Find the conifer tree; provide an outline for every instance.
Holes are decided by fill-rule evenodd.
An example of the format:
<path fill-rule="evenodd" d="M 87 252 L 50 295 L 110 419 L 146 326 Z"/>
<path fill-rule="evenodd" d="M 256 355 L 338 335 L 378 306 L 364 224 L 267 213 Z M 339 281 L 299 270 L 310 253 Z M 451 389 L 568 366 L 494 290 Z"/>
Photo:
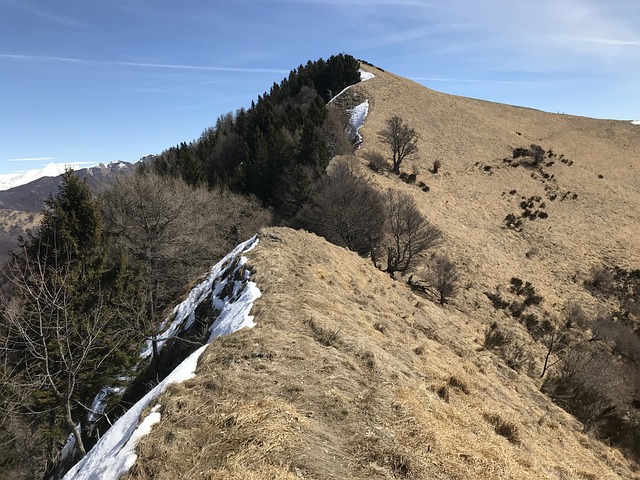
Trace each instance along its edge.
<path fill-rule="evenodd" d="M 14 367 L 13 388 L 19 389 L 24 403 L 19 406 L 19 412 L 34 419 L 44 438 L 49 438 L 47 456 L 51 464 L 56 456 L 56 439 L 72 433 L 80 456 L 86 454 L 85 439 L 82 433 L 88 408 L 93 398 L 130 357 L 124 353 L 126 336 L 121 335 L 120 318 L 111 307 L 116 295 L 110 288 L 118 282 L 108 268 L 103 232 L 103 223 L 98 203 L 93 199 L 86 181 L 82 181 L 69 170 L 64 175 L 57 195 L 47 200 L 41 225 L 37 232 L 22 240 L 20 253 L 16 254 L 6 275 L 13 285 L 13 294 L 2 310 L 4 360 Z"/>

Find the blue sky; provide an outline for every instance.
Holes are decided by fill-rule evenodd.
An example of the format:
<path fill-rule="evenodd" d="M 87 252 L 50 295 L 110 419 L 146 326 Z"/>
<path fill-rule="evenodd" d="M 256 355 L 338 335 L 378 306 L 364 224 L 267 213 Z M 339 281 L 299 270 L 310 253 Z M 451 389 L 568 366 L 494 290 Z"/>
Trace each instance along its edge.
<path fill-rule="evenodd" d="M 447 0 L 277 0 L 273 1 L 133 0 L 0 0 L 0 174 L 37 168 L 49 162 L 63 163 L 129 161 L 196 138 L 222 114 L 245 106 L 301 63 L 343 51 L 443 92 L 552 111 L 603 118 L 640 119 L 640 0 Z"/>

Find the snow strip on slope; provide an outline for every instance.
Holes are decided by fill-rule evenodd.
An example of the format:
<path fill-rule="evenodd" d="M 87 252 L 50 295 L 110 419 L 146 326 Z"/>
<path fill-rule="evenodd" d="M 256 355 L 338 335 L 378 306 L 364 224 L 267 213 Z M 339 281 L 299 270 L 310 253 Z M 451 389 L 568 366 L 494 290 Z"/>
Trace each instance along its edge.
<path fill-rule="evenodd" d="M 634 125 L 640 125 L 640 120 L 633 120 L 635 121 L 630 122 Z"/>
<path fill-rule="evenodd" d="M 361 81 L 365 81 L 375 77 L 372 73 L 363 71 L 362 69 L 359 69 L 360 77 Z M 352 86 L 353 85 L 350 85 L 345 88 L 340 92 L 336 95 L 330 99 L 328 103 L 330 103 L 338 97 Z"/>
<path fill-rule="evenodd" d="M 239 254 L 252 250 L 257 243 L 257 236 L 240 244 L 229 254 L 213 267 L 208 277 L 201 283 L 191 290 L 186 300 L 175 307 L 171 316 L 163 322 L 159 329 L 164 330 L 156 336 L 158 350 L 161 350 L 167 340 L 173 337 L 182 331 L 186 330 L 192 325 L 195 320 L 195 309 L 207 296 L 212 294 L 212 290 L 216 281 L 218 281 L 213 292 L 214 302 L 222 302 L 223 306 L 226 299 L 218 299 L 217 295 L 219 295 L 230 280 L 229 276 L 220 279 L 222 273 L 236 260 Z M 152 353 L 152 342 L 149 340 L 140 355 L 143 359 L 149 357 Z M 240 263 L 244 263 L 241 258 Z"/>
<path fill-rule="evenodd" d="M 183 382 L 194 377 L 198 359 L 208 346 L 204 345 L 194 352 L 186 359 L 167 377 L 117 420 L 88 454 L 65 475 L 64 480 L 107 480 L 116 479 L 127 472 L 136 462 L 135 446 L 140 439 L 151 431 L 152 426 L 161 420 L 160 405 L 155 405 L 148 415 L 141 420 L 142 413 L 170 384 Z M 219 336 L 232 333 L 242 328 L 254 326 L 253 317 L 249 315 L 254 301 L 261 295 L 255 283 L 248 281 L 249 273 L 245 271 L 243 280 L 234 280 L 247 259 L 239 255 L 249 251 L 257 246 L 258 240 L 255 235 L 252 239 L 242 243 L 213 268 L 210 276 L 193 290 L 187 299 L 174 310 L 180 309 L 169 329 L 177 322 L 174 332 L 192 315 L 198 304 L 193 299 L 198 298 L 202 300 L 211 294 L 213 307 L 220 310 L 219 316 L 210 329 L 209 343 Z M 233 294 L 224 298 L 218 298 L 224 288 L 219 286 L 226 283 L 234 281 Z M 235 266 L 231 272 L 227 267 L 234 266 L 235 261 Z M 214 289 L 215 281 L 219 282 Z M 219 278 L 223 273 L 225 278 Z"/>
<path fill-rule="evenodd" d="M 350 125 L 349 134 L 357 137 L 356 146 L 359 146 L 362 142 L 362 138 L 360 134 L 359 135 L 359 130 L 363 125 L 369 109 L 369 102 L 370 101 L 366 100 L 360 104 L 349 110 L 350 114 Z"/>

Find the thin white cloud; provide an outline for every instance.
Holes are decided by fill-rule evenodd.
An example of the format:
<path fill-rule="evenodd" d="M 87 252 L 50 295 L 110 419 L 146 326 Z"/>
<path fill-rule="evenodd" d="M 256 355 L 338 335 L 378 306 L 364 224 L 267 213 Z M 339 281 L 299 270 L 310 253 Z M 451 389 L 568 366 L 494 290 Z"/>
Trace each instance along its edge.
<path fill-rule="evenodd" d="M 578 41 L 603 45 L 620 46 L 640 46 L 640 41 L 627 40 L 623 40 L 607 38 L 580 37 L 579 37 L 574 40 Z"/>
<path fill-rule="evenodd" d="M 403 29 L 385 34 L 374 36 L 367 40 L 364 49 L 368 49 L 395 45 L 415 41 L 425 37 L 452 31 L 462 30 L 468 28 L 468 24 L 433 24 L 411 29 Z"/>
<path fill-rule="evenodd" d="M 84 25 L 74 19 L 61 15 L 56 14 L 42 8 L 31 5 L 24 0 L 19 2 L 11 0 L 4 0 L 3 3 L 13 8 L 18 9 L 38 17 L 64 25 L 79 28 L 84 28 Z"/>
<path fill-rule="evenodd" d="M 170 64 L 164 63 L 133 62 L 125 61 L 110 61 L 86 59 L 67 57 L 0 53 L 0 58 L 20 60 L 50 61 L 57 62 L 106 65 L 141 68 L 167 69 L 176 70 L 201 71 L 237 72 L 238 73 L 282 73 L 286 74 L 290 70 L 281 69 L 242 67 L 227 67 L 200 65 Z"/>
<path fill-rule="evenodd" d="M 280 0 L 284 3 L 293 3 L 311 5 L 311 4 L 328 5 L 351 6 L 360 6 L 364 7 L 375 6 L 402 6 L 428 8 L 439 8 L 438 5 L 427 1 L 415 0 Z"/>
<path fill-rule="evenodd" d="M 290 70 L 279 69 L 257 68 L 225 67 L 193 65 L 175 64 L 154 63 L 136 62 L 114 61 L 108 61 L 104 62 L 100 61 L 95 62 L 109 64 L 113 65 L 145 68 L 172 69 L 183 70 L 206 71 L 236 72 L 243 73 L 288 73 Z"/>
<path fill-rule="evenodd" d="M 11 158 L 6 160 L 6 161 L 11 162 L 26 162 L 45 161 L 54 160 L 57 158 L 55 157 L 27 157 L 23 158 Z"/>

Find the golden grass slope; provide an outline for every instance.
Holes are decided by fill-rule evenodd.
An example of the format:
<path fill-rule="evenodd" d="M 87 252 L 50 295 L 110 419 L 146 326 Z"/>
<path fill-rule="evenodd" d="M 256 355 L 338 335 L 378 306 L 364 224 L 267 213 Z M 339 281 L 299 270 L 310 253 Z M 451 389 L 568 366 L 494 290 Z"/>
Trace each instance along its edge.
<path fill-rule="evenodd" d="M 450 309 L 443 309 L 414 295 L 406 286 L 372 267 L 371 263 L 314 235 L 282 228 L 263 230 L 258 247 L 248 254 L 248 266 L 263 295 L 254 305 L 256 327 L 214 342 L 203 355 L 195 378 L 171 389 L 158 401 L 162 406 L 162 422 L 138 446 L 140 457 L 127 478 L 134 479 L 366 479 L 381 478 L 468 479 L 582 479 L 633 478 L 633 474 L 622 455 L 583 434 L 579 423 L 550 402 L 528 376 L 517 374 L 490 352 L 479 350 L 478 321 Z"/>
<path fill-rule="evenodd" d="M 578 301 L 592 317 L 606 308 L 582 286 L 591 266 L 603 264 L 640 269 L 640 161 L 640 127 L 627 122 L 600 120 L 549 113 L 442 94 L 373 67 L 363 66 L 377 77 L 352 87 L 347 94 L 370 99 L 370 112 L 360 132 L 365 140 L 357 156 L 374 149 L 388 153 L 376 137 L 389 115 L 399 115 L 420 133 L 419 154 L 401 166 L 430 187 L 428 192 L 400 181 L 396 176 L 363 171 L 373 184 L 411 193 L 425 214 L 445 232 L 444 249 L 460 268 L 463 288 L 451 305 L 443 309 L 410 291 L 404 281 L 394 281 L 365 260 L 310 234 L 280 228 L 263 231 L 259 246 L 249 254 L 249 267 L 263 295 L 255 304 L 256 328 L 216 341 L 203 356 L 196 378 L 171 390 L 160 401 L 164 409 L 161 423 L 139 446 L 140 457 L 128 478 L 290 479 L 426 478 L 443 479 L 597 479 L 638 477 L 620 453 L 581 433 L 582 426 L 538 391 L 543 347 L 533 343 L 523 327 L 501 311 L 494 310 L 484 292 L 506 287 L 514 275 L 532 283 L 544 299 L 541 307 L 553 316 L 568 301 Z M 529 348 L 531 377 L 508 368 L 499 356 L 480 349 L 485 330 L 493 320 L 509 327 Z M 529 169 L 504 164 L 514 147 L 527 147 L 533 143 L 573 161 L 544 167 L 554 181 L 545 183 Z M 503 227 L 506 214 L 520 212 L 519 201 L 532 196 L 543 197 L 549 218 L 526 222 L 520 233 Z M 548 200 L 545 185 L 550 185 L 567 199 Z M 435 158 L 444 163 L 437 175 L 429 172 Z"/>
<path fill-rule="evenodd" d="M 530 281 L 541 291 L 549 306 L 574 299 L 597 308 L 581 286 L 591 266 L 603 264 L 634 269 L 640 268 L 640 127 L 627 121 L 602 120 L 551 113 L 443 94 L 365 64 L 364 69 L 374 73 L 376 77 L 351 88 L 361 97 L 370 99 L 370 111 L 360 132 L 364 140 L 358 155 L 376 149 L 390 156 L 389 149 L 379 142 L 377 135 L 390 115 L 399 115 L 419 132 L 419 154 L 403 163 L 402 171 L 418 173 L 417 181 L 426 183 L 430 188 L 428 193 L 398 181 L 396 176 L 371 176 L 383 188 L 403 189 L 414 196 L 427 216 L 445 232 L 447 239 L 444 249 L 465 269 L 467 281 L 479 292 L 507 283 L 513 275 Z M 532 171 L 523 167 L 513 168 L 502 161 L 517 147 L 526 147 L 537 144 L 558 154 L 553 165 L 544 169 L 555 178 L 544 183 L 542 177 L 532 178 Z M 519 201 L 539 195 L 546 204 L 547 219 L 526 220 L 522 233 L 504 229 L 504 219 L 508 213 L 520 214 Z M 545 183 L 561 194 L 553 201 L 546 197 Z M 430 172 L 436 158 L 444 164 L 437 175 Z M 559 161 L 560 154 L 574 163 L 569 165 Z M 566 200 L 559 200 L 564 192 L 571 192 Z"/>

